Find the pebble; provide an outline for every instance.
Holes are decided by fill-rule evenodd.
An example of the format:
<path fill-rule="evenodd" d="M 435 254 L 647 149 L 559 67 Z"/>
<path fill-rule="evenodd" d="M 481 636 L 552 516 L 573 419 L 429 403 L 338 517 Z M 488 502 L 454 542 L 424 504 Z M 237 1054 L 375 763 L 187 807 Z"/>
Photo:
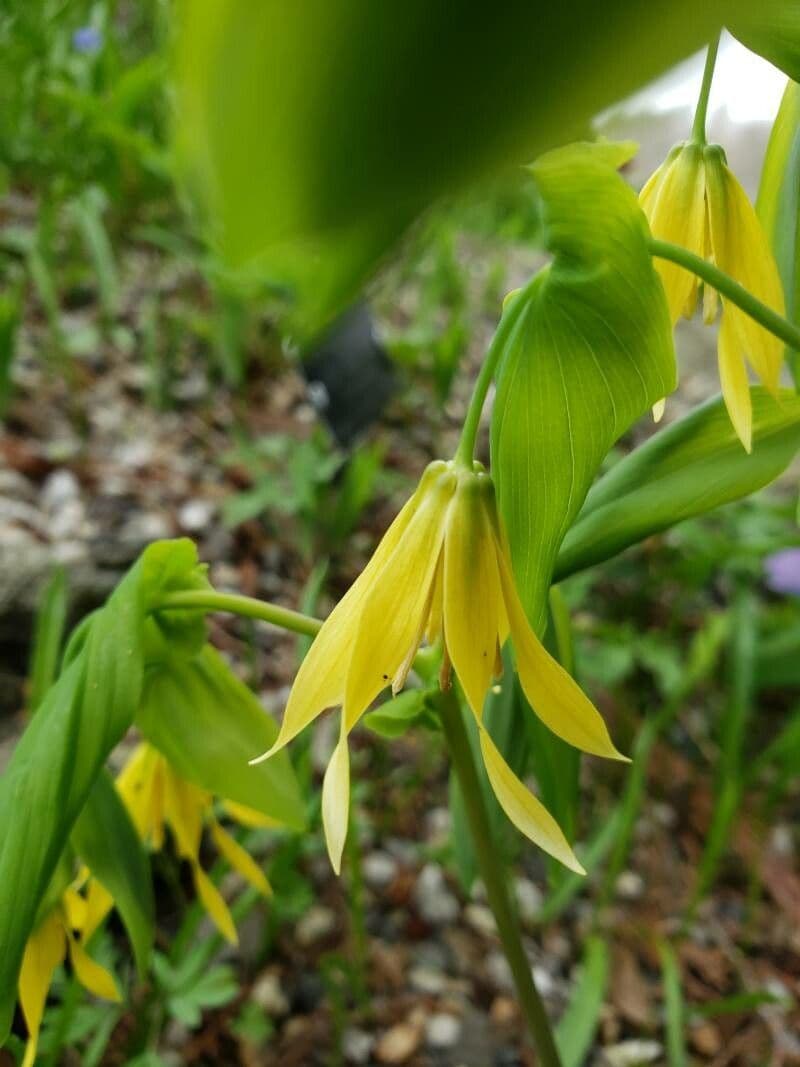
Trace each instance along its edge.
<path fill-rule="evenodd" d="M 502 995 L 498 995 L 492 1002 L 490 1009 L 490 1017 L 492 1022 L 498 1026 L 505 1026 L 515 1022 L 518 1016 L 518 1012 L 516 1002 L 510 997 Z"/>
<path fill-rule="evenodd" d="M 431 1015 L 425 1022 L 425 1042 L 430 1047 L 440 1049 L 450 1048 L 457 1043 L 461 1035 L 462 1026 L 461 1021 L 452 1014 L 441 1012 Z"/>
<path fill-rule="evenodd" d="M 359 1065 L 369 1063 L 371 1055 L 375 1042 L 373 1037 L 365 1031 L 354 1027 L 350 1027 L 344 1030 L 342 1038 L 342 1049 L 346 1062 Z"/>
<path fill-rule="evenodd" d="M 431 925 L 443 925 L 454 922 L 459 913 L 459 903 L 448 887 L 441 867 L 436 864 L 430 863 L 424 866 L 417 879 L 414 889 L 414 900 L 420 916 Z"/>
<path fill-rule="evenodd" d="M 276 973 L 267 971 L 256 980 L 251 992 L 251 999 L 271 1017 L 280 1017 L 289 1013 L 290 1003 L 281 985 L 279 977 Z"/>
<path fill-rule="evenodd" d="M 470 903 L 465 909 L 464 915 L 467 922 L 477 932 L 484 936 L 491 937 L 496 935 L 497 931 L 496 923 L 493 915 L 489 907 L 485 905 L 476 903 Z"/>
<path fill-rule="evenodd" d="M 534 926 L 538 919 L 543 901 L 543 895 L 539 888 L 529 879 L 520 877 L 515 880 L 515 890 L 520 919 L 524 926 Z"/>
<path fill-rule="evenodd" d="M 603 1049 L 603 1061 L 604 1067 L 640 1067 L 660 1060 L 663 1054 L 663 1047 L 659 1042 L 651 1040 L 631 1039 Z"/>
<path fill-rule="evenodd" d="M 40 495 L 40 502 L 42 507 L 51 514 L 56 513 L 67 504 L 77 501 L 80 497 L 80 485 L 74 473 L 67 469 L 57 469 L 48 475 L 42 487 Z"/>
<path fill-rule="evenodd" d="M 421 993 L 433 996 L 437 996 L 444 992 L 447 986 L 447 979 L 445 974 L 431 967 L 423 966 L 412 967 L 409 973 L 409 981 L 411 988 Z"/>
<path fill-rule="evenodd" d="M 138 550 L 153 541 L 172 537 L 171 523 L 162 515 L 154 512 L 142 512 L 131 515 L 125 522 L 117 534 L 117 539 L 120 544 Z"/>
<path fill-rule="evenodd" d="M 215 511 L 215 505 L 210 501 L 202 499 L 193 499 L 185 502 L 181 507 L 178 514 L 178 521 L 183 530 L 190 533 L 201 533 L 210 523 Z"/>
<path fill-rule="evenodd" d="M 396 1025 L 384 1033 L 377 1043 L 374 1050 L 376 1059 L 379 1063 L 392 1065 L 405 1063 L 417 1050 L 421 1041 L 421 1031 L 419 1027 L 410 1023 L 404 1022 Z"/>
<path fill-rule="evenodd" d="M 641 875 L 633 871 L 624 871 L 618 876 L 615 887 L 617 895 L 624 900 L 635 900 L 640 899 L 643 894 L 645 887 L 644 880 Z"/>
<path fill-rule="evenodd" d="M 375 890 L 384 888 L 393 882 L 398 870 L 398 861 L 386 851 L 376 850 L 366 855 L 363 861 L 363 873 L 366 884 Z"/>
<path fill-rule="evenodd" d="M 328 936 L 335 929 L 337 922 L 336 914 L 330 909 L 322 905 L 312 905 L 296 924 L 295 935 L 297 941 L 300 946 L 306 948 Z"/>
<path fill-rule="evenodd" d="M 428 812 L 425 821 L 425 837 L 427 842 L 432 845 L 448 841 L 451 835 L 452 821 L 449 807 L 435 807 Z"/>
<path fill-rule="evenodd" d="M 513 980 L 509 965 L 504 955 L 498 951 L 494 951 L 489 953 L 486 959 L 486 968 L 489 979 L 494 987 L 499 990 L 506 991 L 511 991 L 514 987 Z"/>

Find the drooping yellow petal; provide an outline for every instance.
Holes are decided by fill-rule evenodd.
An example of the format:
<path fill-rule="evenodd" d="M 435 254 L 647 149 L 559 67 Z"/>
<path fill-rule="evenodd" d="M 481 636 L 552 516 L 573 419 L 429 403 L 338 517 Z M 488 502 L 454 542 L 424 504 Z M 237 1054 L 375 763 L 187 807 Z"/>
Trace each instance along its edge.
<path fill-rule="evenodd" d="M 501 596 L 494 538 L 485 506 L 484 475 L 459 480 L 458 491 L 448 512 L 444 548 L 444 623 L 445 641 L 451 661 L 473 712 L 481 717 L 485 696 L 495 672 L 495 659 L 499 625 L 499 607 Z"/>
<path fill-rule="evenodd" d="M 697 146 L 689 144 L 684 146 L 665 164 L 659 182 L 652 184 L 647 182 L 640 196 L 640 204 L 647 218 L 654 237 L 678 244 L 698 254 L 703 255 L 705 220 L 705 185 L 701 151 Z M 696 304 L 697 282 L 695 275 L 676 265 L 659 259 L 654 262 L 663 283 L 673 324 Z"/>
<path fill-rule="evenodd" d="M 65 912 L 67 924 L 71 930 L 82 931 L 86 923 L 88 911 L 87 900 L 78 893 L 74 887 L 70 886 L 62 894 L 62 905 Z"/>
<path fill-rule="evenodd" d="M 64 959 L 66 951 L 66 938 L 58 910 L 54 910 L 43 921 L 29 938 L 24 952 L 19 981 L 19 999 L 29 1036 L 22 1067 L 32 1067 L 35 1061 L 38 1037 L 48 992 L 54 971 Z"/>
<path fill-rule="evenodd" d="M 154 747 L 144 741 L 138 745 L 117 777 L 115 785 L 126 805 L 139 835 L 143 841 L 149 841 L 157 851 L 163 846 L 164 830 L 164 759 Z"/>
<path fill-rule="evenodd" d="M 87 905 L 85 922 L 82 928 L 82 936 L 84 943 L 88 943 L 95 932 L 112 909 L 114 904 L 112 896 L 96 878 L 92 878 L 88 886 L 86 900 Z"/>
<path fill-rule="evenodd" d="M 240 803 L 225 799 L 223 803 L 223 807 L 232 819 L 244 826 L 257 829 L 261 828 L 278 829 L 283 825 L 276 819 Z"/>
<path fill-rule="evenodd" d="M 784 294 L 777 267 L 762 226 L 743 188 L 719 155 L 708 150 L 707 173 L 710 234 L 714 261 L 718 266 L 779 314 L 784 314 Z M 773 393 L 777 391 L 783 358 L 784 344 L 758 323 L 728 301 L 723 301 L 730 328 L 736 332 L 743 353 L 766 387 Z"/>
<path fill-rule="evenodd" d="M 219 852 L 238 873 L 264 896 L 270 896 L 272 892 L 270 885 L 262 869 L 244 848 L 213 819 L 211 825 L 211 836 Z"/>
<path fill-rule="evenodd" d="M 533 631 L 519 599 L 510 565 L 498 546 L 498 563 L 502 588 L 511 627 L 511 637 L 516 655 L 518 675 L 524 692 L 535 712 L 550 730 L 570 744 L 586 752 L 610 758 L 625 760 L 612 743 L 604 721 L 595 707 L 568 673 L 550 656 Z"/>
<path fill-rule="evenodd" d="M 120 1002 L 122 998 L 114 978 L 107 970 L 88 955 L 79 939 L 69 935 L 68 939 L 70 960 L 76 976 L 81 984 L 92 994 L 103 999 L 115 1002 Z"/>
<path fill-rule="evenodd" d="M 327 767 L 323 783 L 322 798 L 322 814 L 324 833 L 331 863 L 336 875 L 340 873 L 342 856 L 347 834 L 349 819 L 350 783 L 348 740 L 344 712 L 342 712 L 342 720 L 339 739 Z"/>
<path fill-rule="evenodd" d="M 576 873 L 586 874 L 557 823 L 541 803 L 516 776 L 505 761 L 486 730 L 480 726 L 480 741 L 483 758 L 489 779 L 499 803 L 512 823 L 533 842 Z"/>
<path fill-rule="evenodd" d="M 726 304 L 722 317 L 718 341 L 718 363 L 721 387 L 727 410 L 734 428 L 746 451 L 750 453 L 752 449 L 752 405 L 748 377 L 744 358 L 735 327 L 730 318 L 730 306 Z"/>
<path fill-rule="evenodd" d="M 169 771 L 165 777 L 165 817 L 174 835 L 179 855 L 185 859 L 196 860 L 201 843 L 204 810 L 211 808 L 210 797 L 197 787 Z"/>
<path fill-rule="evenodd" d="M 443 463 L 430 465 L 424 474 L 417 489 L 390 526 L 364 570 L 335 608 L 319 631 L 299 669 L 290 693 L 278 737 L 270 750 L 250 762 L 257 763 L 268 758 L 287 744 L 325 709 L 343 703 L 347 670 L 363 604 L 375 578 L 396 548 L 424 498 L 430 483 L 445 467 Z"/>
<path fill-rule="evenodd" d="M 660 422 L 664 414 L 666 406 L 666 398 L 662 398 L 655 403 L 652 408 L 652 416 L 655 423 Z"/>
<path fill-rule="evenodd" d="M 432 585 L 439 559 L 444 532 L 444 519 L 456 485 L 455 475 L 448 472 L 439 476 L 425 496 L 394 551 L 375 575 L 361 608 L 346 681 L 344 705 L 346 728 L 349 732 L 380 691 L 394 678 L 423 629 L 430 606 Z"/>
<path fill-rule="evenodd" d="M 206 911 L 224 938 L 230 943 L 234 945 L 238 944 L 238 937 L 233 919 L 227 905 L 218 890 L 203 869 L 196 861 L 192 866 L 193 879 L 198 896 Z"/>
<path fill-rule="evenodd" d="M 426 637 L 428 644 L 434 644 L 442 635 L 443 609 L 444 567 L 444 560 L 440 555 L 433 582 L 430 610 L 426 627 Z"/>

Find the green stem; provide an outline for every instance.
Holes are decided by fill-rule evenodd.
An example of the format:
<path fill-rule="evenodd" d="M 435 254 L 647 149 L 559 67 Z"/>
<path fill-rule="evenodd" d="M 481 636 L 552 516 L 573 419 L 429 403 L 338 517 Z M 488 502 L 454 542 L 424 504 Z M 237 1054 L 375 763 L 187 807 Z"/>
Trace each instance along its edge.
<path fill-rule="evenodd" d="M 513 976 L 520 1003 L 542 1067 L 561 1067 L 561 1062 L 551 1027 L 542 1001 L 534 983 L 531 967 L 523 948 L 519 926 L 508 889 L 506 877 L 499 853 L 492 843 L 490 826 L 469 740 L 457 698 L 452 690 L 440 692 L 437 703 L 450 755 L 460 785 L 477 859 L 491 909 L 496 922 L 501 942 Z"/>
<path fill-rule="evenodd" d="M 295 611 L 253 598 L 241 595 L 220 593 L 210 590 L 175 592 L 167 595 L 158 604 L 155 610 L 191 610 L 209 612 L 227 612 L 246 617 L 260 620 L 293 632 L 313 637 L 318 633 L 322 623 L 318 620 Z"/>
<path fill-rule="evenodd" d="M 672 262 L 693 273 L 770 332 L 794 349 L 800 348 L 800 327 L 796 326 L 755 297 L 752 293 L 710 262 L 680 246 L 654 238 L 649 238 L 649 247 L 652 255 Z"/>
<path fill-rule="evenodd" d="M 481 416 L 487 394 L 496 371 L 500 356 L 525 304 L 523 296 L 537 279 L 535 275 L 529 284 L 516 294 L 505 309 L 475 383 L 463 426 L 460 440 L 455 456 L 457 462 L 471 469 Z"/>
<path fill-rule="evenodd" d="M 706 123 L 709 99 L 714 70 L 719 46 L 719 33 L 708 45 L 701 88 L 696 108 L 692 130 L 692 142 L 702 146 L 706 144 Z"/>

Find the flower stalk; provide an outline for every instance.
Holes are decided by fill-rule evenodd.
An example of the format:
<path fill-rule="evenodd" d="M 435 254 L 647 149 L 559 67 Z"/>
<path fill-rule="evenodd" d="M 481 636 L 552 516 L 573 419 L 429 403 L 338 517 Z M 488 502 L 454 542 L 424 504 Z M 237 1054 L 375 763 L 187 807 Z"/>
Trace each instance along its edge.
<path fill-rule="evenodd" d="M 312 637 L 316 635 L 322 625 L 321 621 L 293 610 L 243 595 L 221 593 L 210 590 L 176 592 L 169 594 L 162 599 L 157 606 L 156 611 L 176 610 L 231 613 L 265 622 L 292 632 Z"/>
<path fill-rule="evenodd" d="M 800 328 L 775 311 L 756 297 L 751 292 L 709 261 L 681 246 L 674 243 L 650 237 L 649 242 L 650 253 L 654 256 L 674 263 L 697 276 L 768 331 L 792 348 L 800 347 Z"/>
<path fill-rule="evenodd" d="M 718 34 L 710 43 L 707 50 L 703 76 L 692 128 L 692 141 L 697 144 L 703 146 L 707 143 L 706 138 L 706 123 L 710 93 L 719 45 L 720 35 Z"/>
<path fill-rule="evenodd" d="M 491 838 L 491 831 L 482 791 L 458 700 L 452 688 L 439 692 L 436 700 L 448 749 L 460 786 L 480 872 L 486 889 L 488 901 L 496 922 L 501 943 L 510 967 L 521 1007 L 542 1067 L 562 1067 L 554 1036 L 544 1005 L 535 984 L 531 968 L 523 947 L 518 920 L 513 906 L 503 865 Z"/>

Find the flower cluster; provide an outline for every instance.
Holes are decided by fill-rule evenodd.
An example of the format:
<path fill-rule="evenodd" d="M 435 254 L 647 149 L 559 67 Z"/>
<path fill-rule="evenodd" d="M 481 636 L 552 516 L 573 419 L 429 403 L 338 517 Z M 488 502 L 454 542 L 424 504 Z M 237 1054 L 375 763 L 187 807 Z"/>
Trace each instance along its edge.
<path fill-rule="evenodd" d="M 510 635 L 522 687 L 535 712 L 554 733 L 585 752 L 620 759 L 600 715 L 567 672 L 547 652 L 531 628 L 517 592 L 491 480 L 478 464 L 469 467 L 437 460 L 426 469 L 418 487 L 386 533 L 368 565 L 325 622 L 301 666 L 291 690 L 279 736 L 262 760 L 281 749 L 326 708 L 342 705 L 340 736 L 324 778 L 322 806 L 324 827 L 331 863 L 339 871 L 348 822 L 349 796 L 348 735 L 380 692 L 390 685 L 394 695 L 404 686 L 420 644 L 441 642 L 443 649 L 442 686 L 448 686 L 454 670 L 478 725 L 483 760 L 495 794 L 512 822 L 528 837 L 573 870 L 583 870 L 555 820 L 510 769 L 485 727 L 482 713 L 486 692 L 501 669 L 500 649 Z"/>
<path fill-rule="evenodd" d="M 778 313 L 784 312 L 783 289 L 765 233 L 745 192 L 727 165 L 722 147 L 691 142 L 677 145 L 641 190 L 640 203 L 655 238 L 671 241 L 712 262 Z M 783 356 L 783 343 L 733 304 L 723 298 L 718 345 L 718 361 L 722 391 L 733 426 L 748 452 L 752 444 L 752 410 L 747 371 L 747 361 L 771 393 L 777 392 Z M 673 263 L 658 259 L 655 263 L 663 281 L 673 324 L 682 316 L 692 317 L 702 291 L 703 317 L 708 325 L 717 317 L 718 295 L 709 285 L 702 285 L 694 274 Z"/>

